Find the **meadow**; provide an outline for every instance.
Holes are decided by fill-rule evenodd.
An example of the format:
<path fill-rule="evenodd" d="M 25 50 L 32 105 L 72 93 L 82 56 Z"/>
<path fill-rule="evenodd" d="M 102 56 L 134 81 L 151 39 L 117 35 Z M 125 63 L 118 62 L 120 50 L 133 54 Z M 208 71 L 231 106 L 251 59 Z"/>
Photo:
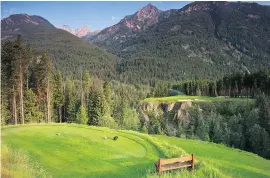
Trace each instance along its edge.
<path fill-rule="evenodd" d="M 160 177 L 172 177 L 176 176 L 189 177 L 270 177 L 270 161 L 262 158 L 254 154 L 220 145 L 196 140 L 188 140 L 171 137 L 157 135 L 153 136 L 132 131 L 118 130 L 114 130 L 106 128 L 73 124 L 30 124 L 28 125 L 2 127 L 2 169 L 4 168 L 6 174 L 12 177 L 18 177 L 14 172 L 14 167 L 10 166 L 7 161 L 14 164 L 14 158 L 13 161 L 7 158 L 8 152 L 13 153 L 18 152 L 17 157 L 26 157 L 28 161 L 22 163 L 31 165 L 20 166 L 32 171 L 34 175 L 42 175 L 38 177 L 139 177 L 158 177 L 154 172 L 154 163 L 158 158 L 173 157 L 194 153 L 196 156 L 196 168 L 195 173 L 191 173 L 187 170 L 164 174 Z M 116 142 L 112 139 L 116 134 L 119 138 Z M 37 168 L 41 173 L 36 173 Z"/>
<path fill-rule="evenodd" d="M 243 101 L 250 102 L 254 100 L 252 99 L 243 97 L 242 99 L 241 97 L 235 98 L 223 96 L 214 97 L 206 96 L 193 96 L 179 95 L 175 95 L 177 96 L 159 97 L 153 97 L 147 98 L 141 101 L 144 102 L 153 102 L 157 101 L 162 102 L 166 102 L 183 101 L 188 101 L 186 100 L 197 102 L 214 102 L 231 101 Z"/>

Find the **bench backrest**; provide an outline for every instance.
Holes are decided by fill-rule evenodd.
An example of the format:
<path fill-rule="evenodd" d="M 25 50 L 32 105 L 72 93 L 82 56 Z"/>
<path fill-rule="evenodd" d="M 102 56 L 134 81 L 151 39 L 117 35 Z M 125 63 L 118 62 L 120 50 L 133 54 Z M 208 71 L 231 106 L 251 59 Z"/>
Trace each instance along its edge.
<path fill-rule="evenodd" d="M 191 155 L 183 157 L 168 159 L 159 159 L 159 160 L 156 165 L 156 168 L 159 173 L 164 171 L 177 169 L 181 168 L 190 167 L 193 169 L 194 168 L 195 158 L 194 154 Z"/>

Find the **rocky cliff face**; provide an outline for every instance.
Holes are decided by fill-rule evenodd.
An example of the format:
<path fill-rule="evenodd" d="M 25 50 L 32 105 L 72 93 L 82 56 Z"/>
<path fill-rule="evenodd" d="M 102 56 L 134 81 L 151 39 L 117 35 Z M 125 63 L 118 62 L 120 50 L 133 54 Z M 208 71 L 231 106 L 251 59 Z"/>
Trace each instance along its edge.
<path fill-rule="evenodd" d="M 84 26 L 80 27 L 81 28 L 75 30 L 75 35 L 81 38 L 82 37 L 86 36 L 87 34 L 91 32 L 89 28 L 87 26 Z"/>
<path fill-rule="evenodd" d="M 39 16 L 34 16 L 36 15 L 31 16 L 27 14 L 13 14 L 15 15 L 10 15 L 10 16 L 1 20 L 1 26 L 2 30 L 1 31 L 3 30 L 8 31 L 6 30 L 12 31 L 16 31 L 21 30 L 18 28 L 21 28 L 24 24 L 39 27 L 45 27 L 54 28 L 54 27 L 50 22 L 43 18 Z"/>
<path fill-rule="evenodd" d="M 190 101 L 185 101 L 181 102 L 173 102 L 169 103 L 155 102 L 146 102 L 141 104 L 141 112 L 142 110 L 141 116 L 141 120 L 144 122 L 148 122 L 149 120 L 148 114 L 149 112 L 153 112 L 158 113 L 163 115 L 163 119 L 170 119 L 166 117 L 169 115 L 173 118 L 169 118 L 175 120 L 183 120 L 187 119 L 188 115 L 189 114 L 185 111 L 189 108 L 192 107 L 192 102 Z"/>
<path fill-rule="evenodd" d="M 75 30 L 71 29 L 68 25 L 63 25 L 62 27 L 58 27 L 61 29 L 67 31 L 72 34 L 80 38 L 82 38 L 86 36 L 90 33 L 91 33 L 90 29 L 86 26 L 83 26 Z"/>
<path fill-rule="evenodd" d="M 129 15 L 125 17 L 117 24 L 107 28 L 103 30 L 92 38 L 91 41 L 93 42 L 106 44 L 117 43 L 121 43 L 127 40 L 128 38 L 135 37 L 137 33 L 138 33 L 145 30 L 150 26 L 155 24 L 162 18 L 166 18 L 170 16 L 170 12 L 168 11 L 162 11 L 157 8 L 150 3 L 146 6 L 141 9 L 134 14 L 133 15 Z"/>
<path fill-rule="evenodd" d="M 60 29 L 64 30 L 72 34 L 74 34 L 74 30 L 73 30 L 67 25 L 62 25 L 64 26 L 60 27 Z"/>

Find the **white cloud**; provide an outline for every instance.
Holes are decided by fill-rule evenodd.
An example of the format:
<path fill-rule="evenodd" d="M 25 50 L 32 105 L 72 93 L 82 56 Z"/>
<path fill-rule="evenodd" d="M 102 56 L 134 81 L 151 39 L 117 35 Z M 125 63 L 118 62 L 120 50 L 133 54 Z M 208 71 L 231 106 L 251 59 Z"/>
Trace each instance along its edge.
<path fill-rule="evenodd" d="M 17 8 L 10 8 L 9 11 L 10 16 L 12 14 L 13 14 L 16 9 Z"/>
<path fill-rule="evenodd" d="M 111 19 L 114 20 L 121 20 L 123 18 L 121 17 L 111 16 Z"/>
<path fill-rule="evenodd" d="M 7 16 L 11 15 L 15 13 L 16 8 L 7 8 L 9 9 L 5 9 L 3 10 L 4 14 L 1 14 Z"/>

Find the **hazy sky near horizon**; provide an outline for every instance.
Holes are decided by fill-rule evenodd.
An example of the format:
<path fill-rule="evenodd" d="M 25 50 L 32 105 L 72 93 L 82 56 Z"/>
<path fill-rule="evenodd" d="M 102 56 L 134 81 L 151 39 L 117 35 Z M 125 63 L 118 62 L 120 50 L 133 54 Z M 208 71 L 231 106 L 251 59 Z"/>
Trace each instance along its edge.
<path fill-rule="evenodd" d="M 43 17 L 51 22 L 54 26 L 58 27 L 63 25 L 67 25 L 73 29 L 75 29 L 85 25 L 89 27 L 92 30 L 102 29 L 106 27 L 110 26 L 119 22 L 124 16 L 133 14 L 141 8 L 151 3 L 161 10 L 179 9 L 186 5 L 192 1 L 157 1 L 159 2 L 151 1 L 119 1 L 115 2 L 111 1 L 87 1 L 82 1 L 78 2 L 72 1 L 57 1 L 59 2 L 51 1 L 29 1 L 25 2 L 21 1 L 13 2 L 1 1 L 1 19 L 5 18 L 12 14 L 19 14 L 23 13 L 31 15 L 38 15 Z M 257 3 L 265 5 L 270 5 L 270 1 L 258 2 Z"/>

